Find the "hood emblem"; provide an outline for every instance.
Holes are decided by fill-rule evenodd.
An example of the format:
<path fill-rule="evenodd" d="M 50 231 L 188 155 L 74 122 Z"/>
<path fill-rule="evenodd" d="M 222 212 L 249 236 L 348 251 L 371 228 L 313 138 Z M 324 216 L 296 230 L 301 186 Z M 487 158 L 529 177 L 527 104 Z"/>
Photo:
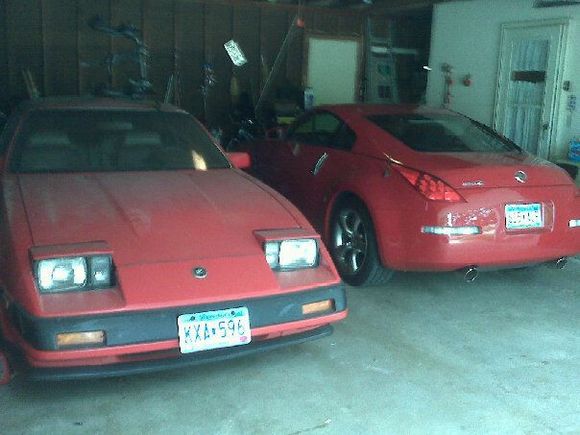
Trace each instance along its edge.
<path fill-rule="evenodd" d="M 193 274 L 195 278 L 199 279 L 203 279 L 207 277 L 207 271 L 205 268 L 201 267 L 195 267 L 193 270 Z"/>
<path fill-rule="evenodd" d="M 525 183 L 527 180 L 527 174 L 523 171 L 519 170 L 521 171 L 517 171 L 514 176 L 515 180 L 519 182 L 520 183 Z"/>
<path fill-rule="evenodd" d="M 479 180 L 475 181 L 464 181 L 462 184 L 463 187 L 480 187 L 484 186 L 485 183 L 483 181 Z"/>

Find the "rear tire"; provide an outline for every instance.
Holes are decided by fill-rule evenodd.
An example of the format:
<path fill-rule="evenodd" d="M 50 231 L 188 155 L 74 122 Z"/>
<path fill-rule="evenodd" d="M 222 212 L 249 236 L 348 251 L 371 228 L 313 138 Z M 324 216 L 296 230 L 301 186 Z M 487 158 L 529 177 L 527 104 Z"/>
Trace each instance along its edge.
<path fill-rule="evenodd" d="M 10 380 L 12 375 L 10 366 L 7 357 L 4 352 L 0 349 L 0 385 L 4 385 L 9 383 Z"/>
<path fill-rule="evenodd" d="M 7 350 L 7 346 L 5 346 L 5 342 L 3 336 L 1 326 L 0 329 L 0 386 L 4 385 L 9 383 L 13 375 L 13 371 L 8 358 Z"/>
<path fill-rule="evenodd" d="M 392 278 L 394 270 L 383 267 L 380 261 L 374 227 L 367 209 L 359 201 L 350 201 L 339 204 L 334 211 L 331 219 L 329 245 L 331 255 L 343 280 L 352 286 L 369 285 L 378 285 L 386 283 Z"/>

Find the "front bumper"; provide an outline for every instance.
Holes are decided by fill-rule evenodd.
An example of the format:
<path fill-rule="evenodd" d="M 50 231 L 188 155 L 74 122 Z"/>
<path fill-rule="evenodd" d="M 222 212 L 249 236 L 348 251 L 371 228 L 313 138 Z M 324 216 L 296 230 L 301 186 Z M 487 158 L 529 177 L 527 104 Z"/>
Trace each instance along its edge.
<path fill-rule="evenodd" d="M 14 304 L 9 309 L 10 326 L 14 328 L 17 339 L 12 344 L 24 366 L 30 369 L 32 377 L 42 379 L 60 379 L 105 376 L 145 372 L 230 358 L 262 350 L 312 339 L 330 334 L 331 330 L 325 327 L 347 316 L 345 286 L 339 285 L 306 291 L 258 298 L 146 311 L 97 315 L 84 317 L 65 317 L 47 318 L 31 316 Z M 252 342 L 247 345 L 183 355 L 179 352 L 177 322 L 177 317 L 182 314 L 224 309 L 242 306 L 248 307 L 252 332 Z M 106 334 L 107 340 L 106 345 L 86 348 L 58 349 L 56 342 L 56 335 L 63 332 L 81 332 L 102 329 Z M 303 316 L 302 305 L 327 299 L 334 300 L 334 310 L 311 316 Z"/>
<path fill-rule="evenodd" d="M 313 330 L 263 341 L 256 341 L 244 346 L 206 351 L 203 352 L 149 360 L 103 365 L 91 365 L 59 368 L 40 368 L 31 366 L 20 356 L 20 366 L 26 374 L 27 378 L 36 381 L 58 381 L 113 377 L 140 374 L 175 369 L 184 367 L 223 361 L 295 344 L 301 343 L 331 335 L 333 331 L 332 326 L 326 325 Z"/>

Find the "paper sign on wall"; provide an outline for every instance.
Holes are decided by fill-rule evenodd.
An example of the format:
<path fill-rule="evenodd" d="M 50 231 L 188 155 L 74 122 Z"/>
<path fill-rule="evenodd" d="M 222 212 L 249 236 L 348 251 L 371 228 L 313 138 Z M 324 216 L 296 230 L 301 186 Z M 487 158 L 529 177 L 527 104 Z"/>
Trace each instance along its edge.
<path fill-rule="evenodd" d="M 234 40 L 230 40 L 224 44 L 224 48 L 225 48 L 233 63 L 237 66 L 241 66 L 247 63 L 247 59 L 244 54 L 240 47 Z"/>

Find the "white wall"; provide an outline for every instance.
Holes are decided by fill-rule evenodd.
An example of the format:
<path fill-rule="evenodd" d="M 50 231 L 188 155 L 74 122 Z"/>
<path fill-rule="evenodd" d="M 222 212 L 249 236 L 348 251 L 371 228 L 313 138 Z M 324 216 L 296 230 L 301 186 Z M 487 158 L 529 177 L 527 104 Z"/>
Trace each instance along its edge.
<path fill-rule="evenodd" d="M 551 147 L 551 161 L 566 156 L 569 140 L 575 136 L 580 136 L 580 107 L 571 115 L 566 109 L 567 96 L 571 93 L 580 97 L 580 6 L 573 6 L 542 8 L 533 8 L 534 0 L 470 0 L 438 4 L 434 7 L 431 44 L 430 65 L 434 70 L 430 72 L 427 90 L 427 104 L 434 106 L 441 106 L 443 100 L 444 80 L 441 64 L 446 63 L 452 65 L 455 80 L 452 89 L 452 96 L 451 108 L 491 126 L 493 121 L 500 46 L 501 23 L 558 18 L 571 18 L 563 79 L 571 81 L 572 87 L 571 92 L 560 91 L 560 114 L 556 140 Z M 460 80 L 467 73 L 472 74 L 472 86 L 464 87 Z"/>

